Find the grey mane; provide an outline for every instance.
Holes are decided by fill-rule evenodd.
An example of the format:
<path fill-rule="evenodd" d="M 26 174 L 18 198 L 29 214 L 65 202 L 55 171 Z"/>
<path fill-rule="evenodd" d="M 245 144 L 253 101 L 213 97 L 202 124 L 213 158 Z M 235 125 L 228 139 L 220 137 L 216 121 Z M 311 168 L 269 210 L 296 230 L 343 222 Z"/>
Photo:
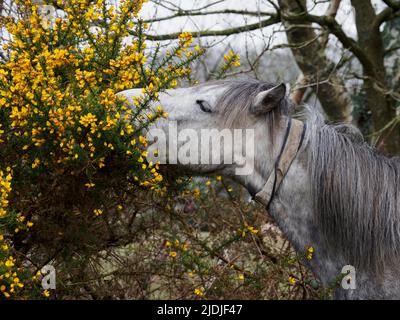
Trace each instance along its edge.
<path fill-rule="evenodd" d="M 274 84 L 263 82 L 256 80 L 244 79 L 246 80 L 221 80 L 208 82 L 202 85 L 205 86 L 210 86 L 217 85 L 227 87 L 223 94 L 219 97 L 216 103 L 218 106 L 218 111 L 224 120 L 224 127 L 241 127 L 241 124 L 246 124 L 246 117 L 250 114 L 249 110 L 256 95 L 260 92 L 274 87 Z M 278 115 L 289 115 L 292 111 L 293 107 L 291 103 L 288 99 L 282 99 L 279 106 L 274 111 L 267 114 L 266 116 L 271 128 L 273 128 L 274 120 Z"/>
<path fill-rule="evenodd" d="M 326 238 L 326 245 L 336 252 L 344 252 L 346 258 L 352 265 L 374 271 L 383 270 L 384 265 L 399 257 L 400 239 L 400 226 L 399 222 L 400 206 L 399 200 L 400 190 L 400 161 L 396 159 L 390 159 L 380 154 L 370 146 L 363 141 L 362 136 L 355 127 L 322 125 L 310 131 L 310 172 L 316 216 L 316 221 Z"/>

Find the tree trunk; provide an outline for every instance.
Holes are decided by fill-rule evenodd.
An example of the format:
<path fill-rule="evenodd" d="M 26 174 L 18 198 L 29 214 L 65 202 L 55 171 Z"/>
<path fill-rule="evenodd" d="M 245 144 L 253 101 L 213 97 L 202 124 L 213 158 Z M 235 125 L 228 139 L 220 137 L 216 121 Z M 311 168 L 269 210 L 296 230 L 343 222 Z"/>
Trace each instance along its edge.
<path fill-rule="evenodd" d="M 296 1 L 290 0 L 279 0 L 282 16 L 282 20 L 286 29 L 286 34 L 294 57 L 305 78 L 308 79 L 308 83 L 315 83 L 314 89 L 329 119 L 335 122 L 352 122 L 352 105 L 343 81 L 333 69 L 334 64 L 326 57 L 324 45 L 318 40 L 318 36 L 312 28 L 312 23 L 304 21 L 301 26 L 294 24 L 285 19 L 285 15 L 300 15 L 307 11 L 306 0 L 300 0 Z"/>
<path fill-rule="evenodd" d="M 371 123 L 368 130 L 373 133 L 378 131 L 385 127 L 388 123 L 396 117 L 396 111 L 394 107 L 394 102 L 389 95 L 385 94 L 384 89 L 388 87 L 384 63 L 384 50 L 382 38 L 379 28 L 373 22 L 376 17 L 375 11 L 370 1 L 364 0 L 350 0 L 355 10 L 355 14 L 358 37 L 358 42 L 373 64 L 373 69 L 363 66 L 363 72 L 364 78 L 363 88 L 366 98 L 366 109 L 371 112 Z M 377 147 L 387 154 L 392 155 L 398 154 L 400 150 L 400 129 L 398 125 L 393 128 L 384 131 L 377 143 Z"/>

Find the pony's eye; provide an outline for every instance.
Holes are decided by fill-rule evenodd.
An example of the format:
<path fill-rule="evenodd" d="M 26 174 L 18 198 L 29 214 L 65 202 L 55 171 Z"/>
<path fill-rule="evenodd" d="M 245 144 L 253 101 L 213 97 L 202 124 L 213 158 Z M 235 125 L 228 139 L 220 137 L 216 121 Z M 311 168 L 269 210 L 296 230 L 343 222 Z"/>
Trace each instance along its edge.
<path fill-rule="evenodd" d="M 203 100 L 196 100 L 196 102 L 200 107 L 200 109 L 204 112 L 209 113 L 213 112 L 212 111 L 209 107 L 207 102 Z"/>

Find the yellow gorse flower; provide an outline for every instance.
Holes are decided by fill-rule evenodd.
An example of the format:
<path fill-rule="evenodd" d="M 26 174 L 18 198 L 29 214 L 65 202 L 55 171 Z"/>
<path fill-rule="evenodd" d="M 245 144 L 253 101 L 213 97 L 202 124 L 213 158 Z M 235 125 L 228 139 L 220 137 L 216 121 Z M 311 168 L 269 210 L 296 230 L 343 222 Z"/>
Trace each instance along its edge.
<path fill-rule="evenodd" d="M 83 125 L 85 127 L 91 126 L 95 126 L 96 125 L 97 117 L 91 113 L 89 113 L 85 115 L 80 117 L 79 123 Z"/>
<path fill-rule="evenodd" d="M 89 182 L 84 185 L 88 188 L 92 188 L 96 185 L 94 183 L 90 182 Z"/>
<path fill-rule="evenodd" d="M 310 247 L 307 247 L 306 254 L 307 252 L 307 258 L 308 260 L 312 260 L 314 251 L 314 248 L 312 246 L 308 246 Z"/>
<path fill-rule="evenodd" d="M 289 284 L 294 285 L 297 281 L 294 277 L 290 276 L 288 279 Z"/>
<path fill-rule="evenodd" d="M 194 294 L 201 297 L 204 296 L 204 290 L 201 286 L 200 288 L 195 288 L 194 290 Z"/>
<path fill-rule="evenodd" d="M 13 267 L 15 264 L 15 258 L 14 258 L 11 256 L 9 256 L 5 263 L 5 266 L 9 268 Z"/>
<path fill-rule="evenodd" d="M 235 53 L 231 50 L 226 54 L 224 56 L 224 60 L 225 60 L 227 64 L 237 67 L 239 67 L 241 65 L 240 62 L 240 57 Z"/>
<path fill-rule="evenodd" d="M 175 258 L 177 256 L 177 252 L 173 251 L 172 250 L 169 254 L 170 256 Z"/>
<path fill-rule="evenodd" d="M 8 198 L 10 193 L 12 189 L 11 184 L 12 177 L 11 173 L 11 169 L 8 167 L 7 169 L 8 173 L 0 170 L 0 218 L 4 217 L 7 215 L 7 211 L 6 211 L 9 204 Z"/>
<path fill-rule="evenodd" d="M 51 186 L 55 180 L 82 174 L 79 187 L 84 195 L 88 197 L 110 194 L 107 184 L 97 178 L 107 170 L 112 170 L 114 163 L 125 163 L 132 174 L 127 178 L 124 172 L 124 182 L 128 186 L 145 187 L 160 194 L 167 193 L 158 164 L 149 164 L 146 160 L 147 153 L 142 150 L 149 144 L 145 137 L 140 135 L 140 128 L 167 116 L 160 106 L 153 110 L 148 109 L 148 117 L 140 117 L 141 110 L 148 107 L 150 102 L 157 99 L 159 92 L 178 85 L 179 79 L 187 77 L 191 73 L 190 63 L 199 57 L 203 51 L 200 47 L 190 48 L 194 37 L 189 33 L 184 31 L 169 52 L 165 64 L 158 64 L 162 60 L 147 49 L 144 36 L 137 36 L 147 27 L 137 21 L 144 0 L 122 0 L 118 6 L 108 5 L 104 11 L 104 0 L 73 0 L 57 1 L 57 9 L 63 12 L 63 18 L 47 21 L 41 16 L 38 5 L 29 0 L 19 0 L 17 6 L 24 15 L 3 18 L 3 25 L 9 35 L 9 40 L 3 40 L 3 50 L 9 59 L 0 63 L 0 146 L 8 156 L 0 166 L 0 218 L 15 219 L 12 229 L 5 231 L 0 223 L 0 253 L 4 259 L 0 261 L 13 285 L 1 287 L 3 294 L 7 298 L 23 285 L 23 276 L 11 276 L 22 264 L 10 255 L 13 243 L 6 237 L 14 232 L 21 235 L 35 224 L 39 227 L 37 212 L 27 211 L 16 217 L 8 213 L 24 211 L 11 203 L 12 186 L 35 184 L 39 177 Z M 115 94 L 120 90 L 143 87 L 143 95 L 132 104 Z M 43 200 L 44 195 L 34 193 L 32 187 L 32 194 L 15 190 L 16 201 L 30 199 Z M 92 219 L 103 214 L 103 209 L 97 208 L 83 211 Z M 12 177 L 24 177 L 24 181 L 12 182 Z M 151 67 L 152 61 L 157 61 L 157 70 Z M 112 198 L 110 203 L 119 203 L 121 199 Z M 20 170 L 16 176 L 8 165 L 13 165 L 13 170 Z M 187 244 L 178 247 L 187 251 Z M 51 294 L 44 290 L 43 295 L 47 297 Z M 123 203 L 116 207 L 122 211 Z M 102 27 L 93 30 L 94 25 Z M 129 36 L 129 41 L 123 41 Z"/>
<path fill-rule="evenodd" d="M 189 32 L 182 32 L 179 36 L 179 40 L 185 44 L 185 46 L 187 46 L 191 44 L 193 40 L 193 37 L 191 33 Z"/>

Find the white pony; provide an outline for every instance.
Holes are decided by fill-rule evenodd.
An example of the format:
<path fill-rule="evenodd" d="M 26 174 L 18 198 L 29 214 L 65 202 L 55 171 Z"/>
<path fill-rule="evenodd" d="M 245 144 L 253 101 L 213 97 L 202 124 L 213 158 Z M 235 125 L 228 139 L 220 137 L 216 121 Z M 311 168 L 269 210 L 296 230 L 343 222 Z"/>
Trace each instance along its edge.
<path fill-rule="evenodd" d="M 400 282 L 398 274 L 400 243 L 400 220 L 399 215 L 400 199 L 399 162 L 380 155 L 365 143 L 357 130 L 348 126 L 329 126 L 309 120 L 306 130 L 303 122 L 292 118 L 290 101 L 286 97 L 285 85 L 273 85 L 253 80 L 226 80 L 207 83 L 194 87 L 169 90 L 159 95 L 159 102 L 169 115 L 167 120 L 158 121 L 155 129 L 163 130 L 169 143 L 173 138 L 168 136 L 169 125 L 174 121 L 178 133 L 188 128 L 200 136 L 201 130 L 251 130 L 254 140 L 254 147 L 250 159 L 252 169 L 244 174 L 237 174 L 237 169 L 243 168 L 243 155 L 250 149 L 245 146 L 252 142 L 247 141 L 239 146 L 237 141 L 233 141 L 233 145 L 220 149 L 220 159 L 226 159 L 224 153 L 231 152 L 231 161 L 222 161 L 218 163 L 199 161 L 177 160 L 175 165 L 182 170 L 199 174 L 216 173 L 231 177 L 246 187 L 250 194 L 269 207 L 268 211 L 297 251 L 304 253 L 308 245 L 315 249 L 313 260 L 306 262 L 325 286 L 339 279 L 334 298 L 347 299 L 400 298 Z M 133 89 L 118 93 L 128 98 L 128 102 L 141 95 L 141 89 Z M 177 148 L 185 146 L 186 141 L 174 138 Z M 345 281 L 340 282 L 343 270 L 350 272 Z M 165 151 L 166 159 L 172 158 L 171 148 Z M 228 139 L 220 139 L 221 145 L 227 144 Z M 212 147 L 209 143 L 202 143 L 202 147 Z M 201 149 L 199 157 L 205 152 Z"/>

